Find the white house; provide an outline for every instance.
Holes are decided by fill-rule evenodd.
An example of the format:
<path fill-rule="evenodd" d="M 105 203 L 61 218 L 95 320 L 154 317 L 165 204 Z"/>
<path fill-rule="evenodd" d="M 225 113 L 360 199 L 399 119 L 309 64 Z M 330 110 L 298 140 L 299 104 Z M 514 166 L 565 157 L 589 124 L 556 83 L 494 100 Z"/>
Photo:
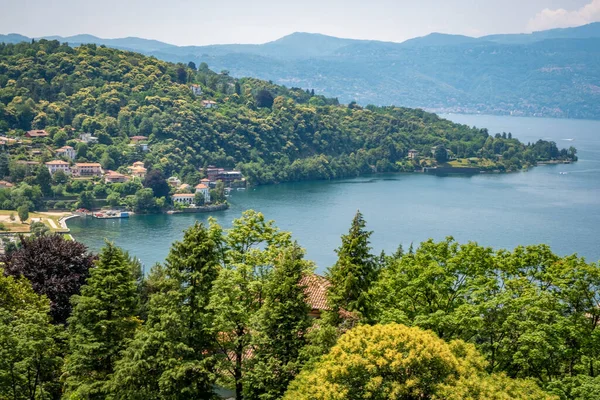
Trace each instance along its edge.
<path fill-rule="evenodd" d="M 65 173 L 68 174 L 72 171 L 70 171 L 69 163 L 65 161 L 61 160 L 52 160 L 54 161 L 47 162 L 45 163 L 51 175 L 60 170 L 61 170 Z"/>
<path fill-rule="evenodd" d="M 193 204 L 194 202 L 195 195 L 191 193 L 177 193 L 179 194 L 174 194 L 172 197 L 173 203 L 177 203 L 187 205 Z"/>
<path fill-rule="evenodd" d="M 412 149 L 408 151 L 408 158 L 411 159 L 415 159 L 417 156 L 419 151 Z"/>
<path fill-rule="evenodd" d="M 74 148 L 70 146 L 65 146 L 56 150 L 56 155 L 60 157 L 65 157 L 71 159 L 71 160 L 75 158 L 76 154 L 76 152 Z"/>
<path fill-rule="evenodd" d="M 194 95 L 198 96 L 202 94 L 202 90 L 200 86 L 197 84 L 192 84 L 191 86 L 190 84 L 190 89 Z"/>
<path fill-rule="evenodd" d="M 206 184 L 200 183 L 195 188 L 195 192 L 197 193 L 201 193 L 204 195 L 205 203 L 209 203 L 210 201 L 210 192 L 209 188 Z"/>
<path fill-rule="evenodd" d="M 91 135 L 93 134 L 90 133 L 83 133 L 80 135 L 80 139 L 82 142 L 89 143 L 96 143 L 98 142 L 98 138 Z"/>
<path fill-rule="evenodd" d="M 211 100 L 202 100 L 202 102 L 201 103 L 204 108 L 216 108 L 217 104 L 215 101 Z"/>

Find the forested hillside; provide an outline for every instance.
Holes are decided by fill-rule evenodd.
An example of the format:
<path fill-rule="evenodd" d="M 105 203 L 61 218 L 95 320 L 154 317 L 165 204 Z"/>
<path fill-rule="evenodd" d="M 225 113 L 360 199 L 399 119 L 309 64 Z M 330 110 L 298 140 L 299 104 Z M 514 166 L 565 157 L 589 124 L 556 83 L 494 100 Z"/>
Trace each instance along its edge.
<path fill-rule="evenodd" d="M 0 46 L 0 132 L 19 139 L 28 129 L 46 129 L 51 137 L 34 141 L 40 145 L 37 152 L 31 152 L 31 146 L 9 146 L 10 158 L 45 162 L 55 158 L 53 146 L 72 145 L 77 151 L 75 162 L 98 161 L 106 169 L 117 170 L 136 161 L 144 161 L 147 168 L 160 170 L 167 176 L 174 174 L 194 185 L 200 176 L 199 168 L 212 164 L 224 167 L 238 167 L 255 184 L 308 179 L 329 179 L 379 171 L 415 170 L 419 160 L 407 160 L 408 149 L 415 149 L 424 157 L 432 158 L 432 146 L 445 147 L 451 157 L 480 157 L 490 169 L 513 170 L 544 160 L 559 158 L 574 158 L 574 153 L 557 149 L 554 143 L 541 141 L 527 146 L 507 134 L 490 136 L 486 130 L 459 125 L 420 110 L 394 107 L 360 107 L 353 103 L 347 106 L 298 88 L 287 88 L 255 79 L 234 79 L 224 71 L 218 74 L 211 71 L 204 64 L 199 66 L 169 63 L 134 53 L 90 45 L 74 48 L 51 41 Z M 150 150 L 144 153 L 129 145 L 131 136 L 149 136 Z M 83 132 L 91 133 L 99 139 L 97 144 L 81 143 L 77 140 Z M 199 84 L 202 93 L 195 96 L 189 88 L 192 83 Z"/>
<path fill-rule="evenodd" d="M 600 69 L 599 64 L 600 22 L 574 28 L 559 29 L 523 34 L 494 35 L 477 38 L 437 33 L 399 43 L 344 39 L 317 34 L 295 33 L 265 44 L 245 45 L 176 46 L 165 43 L 137 38 L 103 39 L 88 35 L 78 35 L 70 37 L 48 37 L 75 45 L 91 43 L 140 52 L 171 62 L 205 62 L 217 71 L 227 69 L 236 77 L 255 77 L 286 85 L 313 88 L 320 94 L 339 98 L 343 102 L 356 101 L 360 104 L 391 105 L 426 108 L 439 111 L 581 118 L 600 119 Z M 18 35 L 0 35 L 0 42 L 20 42 L 29 38 Z"/>

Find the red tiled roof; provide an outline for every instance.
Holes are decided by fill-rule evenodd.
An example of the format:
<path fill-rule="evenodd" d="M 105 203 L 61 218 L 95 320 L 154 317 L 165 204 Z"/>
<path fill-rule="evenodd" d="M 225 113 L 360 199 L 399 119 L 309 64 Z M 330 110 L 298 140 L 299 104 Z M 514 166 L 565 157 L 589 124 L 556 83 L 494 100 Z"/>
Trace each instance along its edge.
<path fill-rule="evenodd" d="M 305 293 L 307 302 L 311 307 L 312 309 L 323 310 L 329 310 L 327 303 L 327 291 L 331 284 L 325 277 L 315 274 L 310 274 L 303 277 L 300 282 L 300 285 L 305 287 Z"/>
<path fill-rule="evenodd" d="M 96 167 L 100 168 L 101 166 L 101 164 L 99 163 L 76 163 L 75 166 L 78 167 Z"/>
<path fill-rule="evenodd" d="M 184 197 L 194 197 L 194 194 L 175 194 L 171 197 L 179 197 L 177 198 Z"/>
<path fill-rule="evenodd" d="M 206 189 L 209 187 L 206 185 L 201 183 L 197 185 L 194 187 L 197 189 Z"/>
<path fill-rule="evenodd" d="M 44 164 L 49 165 L 69 165 L 69 163 L 62 160 L 52 160 L 54 161 L 47 162 Z"/>

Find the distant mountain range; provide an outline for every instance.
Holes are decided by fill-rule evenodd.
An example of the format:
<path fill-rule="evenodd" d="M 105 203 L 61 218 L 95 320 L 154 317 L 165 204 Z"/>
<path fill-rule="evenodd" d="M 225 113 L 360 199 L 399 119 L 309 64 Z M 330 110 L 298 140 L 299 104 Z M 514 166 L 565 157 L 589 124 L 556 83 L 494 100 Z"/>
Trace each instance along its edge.
<path fill-rule="evenodd" d="M 249 76 L 269 80 L 292 87 L 313 88 L 318 93 L 339 98 L 343 102 L 356 101 L 361 104 L 398 105 L 423 108 L 440 112 L 467 112 L 600 119 L 600 22 L 574 28 L 556 29 L 526 34 L 491 35 L 478 38 L 436 33 L 399 43 L 338 38 L 319 34 L 295 33 L 272 42 L 258 45 L 244 45 L 177 46 L 157 41 L 132 37 L 116 39 L 104 39 L 89 35 L 62 37 L 55 36 L 45 37 L 74 45 L 90 43 L 139 52 L 172 62 L 205 62 L 214 70 L 227 70 L 235 77 Z M 0 35 L 0 42 L 15 43 L 32 40 L 19 34 Z"/>

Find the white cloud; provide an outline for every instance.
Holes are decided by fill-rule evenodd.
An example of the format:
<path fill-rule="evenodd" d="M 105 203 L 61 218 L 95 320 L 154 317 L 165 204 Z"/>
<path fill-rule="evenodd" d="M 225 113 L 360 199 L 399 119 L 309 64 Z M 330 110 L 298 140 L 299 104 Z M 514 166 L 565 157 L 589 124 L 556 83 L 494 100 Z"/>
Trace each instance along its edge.
<path fill-rule="evenodd" d="M 528 30 L 533 31 L 546 30 L 546 29 L 570 27 L 583 25 L 594 22 L 600 21 L 600 0 L 592 0 L 590 3 L 577 10 L 566 10 L 561 8 L 553 10 L 547 8 L 543 10 L 528 22 Z"/>

